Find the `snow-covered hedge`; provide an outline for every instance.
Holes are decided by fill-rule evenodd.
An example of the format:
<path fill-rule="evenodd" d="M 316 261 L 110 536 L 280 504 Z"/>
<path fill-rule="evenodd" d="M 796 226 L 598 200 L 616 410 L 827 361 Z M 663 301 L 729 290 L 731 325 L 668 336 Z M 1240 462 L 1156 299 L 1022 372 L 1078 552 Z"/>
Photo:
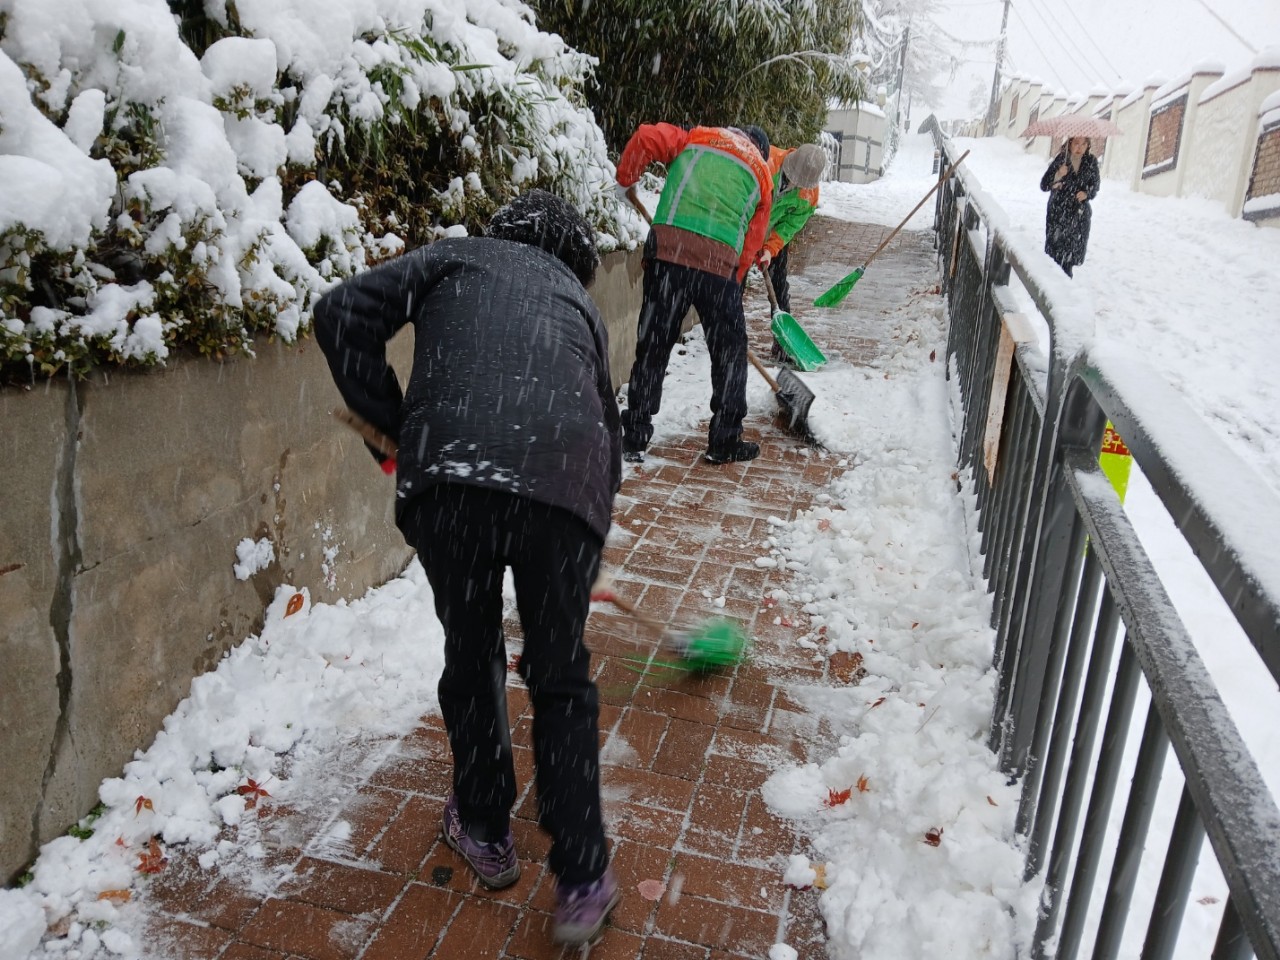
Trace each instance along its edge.
<path fill-rule="evenodd" d="M 266 331 L 291 341 L 308 325 L 313 302 L 333 283 L 392 253 L 462 228 L 475 230 L 498 205 L 526 186 L 543 186 L 568 198 L 597 223 L 604 249 L 636 239 L 612 193 L 612 169 L 602 136 L 580 94 L 594 62 L 537 28 L 528 7 L 513 0 L 0 0 L 0 369 L 8 380 L 85 369 L 98 362 L 153 365 L 181 347 L 216 356 L 249 349 L 251 336 Z"/>

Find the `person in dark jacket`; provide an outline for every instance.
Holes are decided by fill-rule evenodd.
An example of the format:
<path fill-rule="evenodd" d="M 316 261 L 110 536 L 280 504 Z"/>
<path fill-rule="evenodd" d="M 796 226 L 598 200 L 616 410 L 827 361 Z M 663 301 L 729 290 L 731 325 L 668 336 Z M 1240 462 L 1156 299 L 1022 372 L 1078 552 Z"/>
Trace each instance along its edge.
<path fill-rule="evenodd" d="M 621 474 L 620 419 L 609 372 L 607 332 L 586 289 L 599 262 L 591 226 L 566 201 L 534 189 L 495 213 L 486 236 L 440 240 L 347 281 L 324 297 L 315 308 L 316 335 L 346 406 L 398 445 L 396 522 L 424 566 L 445 636 L 445 667 L 439 683 L 440 706 L 454 758 L 453 791 L 443 810 L 444 837 L 491 890 L 510 886 L 520 875 L 509 815 L 517 794 L 505 694 L 507 659 L 501 623 L 503 571 L 511 567 L 525 642 L 518 669 L 531 694 L 539 821 L 553 839 L 548 863 L 558 882 L 554 938 L 564 943 L 585 943 L 597 935 L 620 895 L 608 863 L 599 787 L 598 698 L 582 633 Z M 385 343 L 407 322 L 415 326 L 414 361 L 405 395 L 386 359 Z"/>
<path fill-rule="evenodd" d="M 1097 194 L 1100 187 L 1100 173 L 1096 158 L 1092 155 L 1088 137 L 1071 137 L 1048 167 L 1040 183 L 1041 191 L 1052 192 L 1047 206 L 1045 251 L 1069 276 L 1073 276 L 1073 267 L 1084 262 L 1091 225 L 1091 201 Z"/>

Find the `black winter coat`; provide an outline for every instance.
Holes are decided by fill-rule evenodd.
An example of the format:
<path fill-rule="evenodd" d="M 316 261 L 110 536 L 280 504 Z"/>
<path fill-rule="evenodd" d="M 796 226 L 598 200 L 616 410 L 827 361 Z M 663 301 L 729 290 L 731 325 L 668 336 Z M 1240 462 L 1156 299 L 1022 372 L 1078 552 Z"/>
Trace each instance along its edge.
<path fill-rule="evenodd" d="M 1072 170 L 1065 147 L 1052 161 L 1041 180 L 1040 187 L 1042 191 L 1051 191 L 1047 209 L 1045 252 L 1063 267 L 1084 263 L 1091 225 L 1091 207 L 1089 201 L 1096 196 L 1100 187 L 1100 173 L 1096 158 L 1088 152 L 1082 155 L 1079 170 Z M 1065 163 L 1069 171 L 1054 190 L 1054 173 Z M 1088 196 L 1084 201 L 1076 200 L 1076 194 L 1082 191 Z"/>
<path fill-rule="evenodd" d="M 398 443 L 397 478 L 398 507 L 436 482 L 464 483 L 508 492 L 571 511 L 604 539 L 621 473 L 619 414 L 609 372 L 607 333 L 596 307 L 579 281 L 559 259 L 530 245 L 483 236 L 441 240 L 350 279 L 323 297 L 314 309 L 316 336 L 346 406 Z M 386 359 L 385 343 L 407 322 L 415 327 L 413 368 L 405 395 Z"/>

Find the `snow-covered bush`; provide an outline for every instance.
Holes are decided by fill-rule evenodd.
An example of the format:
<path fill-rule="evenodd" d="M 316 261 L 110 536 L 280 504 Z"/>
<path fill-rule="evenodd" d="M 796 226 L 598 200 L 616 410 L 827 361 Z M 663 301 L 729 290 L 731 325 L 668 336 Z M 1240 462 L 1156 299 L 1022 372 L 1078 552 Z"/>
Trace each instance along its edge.
<path fill-rule="evenodd" d="M 330 285 L 390 254 L 463 227 L 475 231 L 495 208 L 524 187 L 540 186 L 566 197 L 597 223 L 605 249 L 637 239 L 611 193 L 612 170 L 601 134 L 581 96 L 594 62 L 536 27 L 529 8 L 515 0 L 5 0 L 0 5 L 0 370 L 5 380 L 86 370 L 97 362 L 151 365 L 179 348 L 216 356 L 247 350 L 254 335 L 267 332 L 290 341 L 306 328 L 313 303 Z"/>

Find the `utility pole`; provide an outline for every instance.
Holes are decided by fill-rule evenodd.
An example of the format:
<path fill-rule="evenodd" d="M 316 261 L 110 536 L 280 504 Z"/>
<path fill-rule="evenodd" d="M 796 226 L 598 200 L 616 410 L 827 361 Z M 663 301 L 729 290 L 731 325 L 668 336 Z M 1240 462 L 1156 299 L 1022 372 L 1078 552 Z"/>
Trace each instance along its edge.
<path fill-rule="evenodd" d="M 901 109 L 901 96 L 904 79 L 908 53 L 908 47 L 910 39 L 910 32 L 911 20 L 909 18 L 903 34 L 899 70 L 897 81 L 897 88 L 895 110 L 895 115 L 900 115 Z"/>
<path fill-rule="evenodd" d="M 985 136 L 993 136 L 995 132 L 999 102 L 1000 80 L 1007 41 L 1007 26 L 1011 0 L 1004 0 L 1004 5 L 1001 28 L 997 47 L 995 69 L 985 128 Z"/>

